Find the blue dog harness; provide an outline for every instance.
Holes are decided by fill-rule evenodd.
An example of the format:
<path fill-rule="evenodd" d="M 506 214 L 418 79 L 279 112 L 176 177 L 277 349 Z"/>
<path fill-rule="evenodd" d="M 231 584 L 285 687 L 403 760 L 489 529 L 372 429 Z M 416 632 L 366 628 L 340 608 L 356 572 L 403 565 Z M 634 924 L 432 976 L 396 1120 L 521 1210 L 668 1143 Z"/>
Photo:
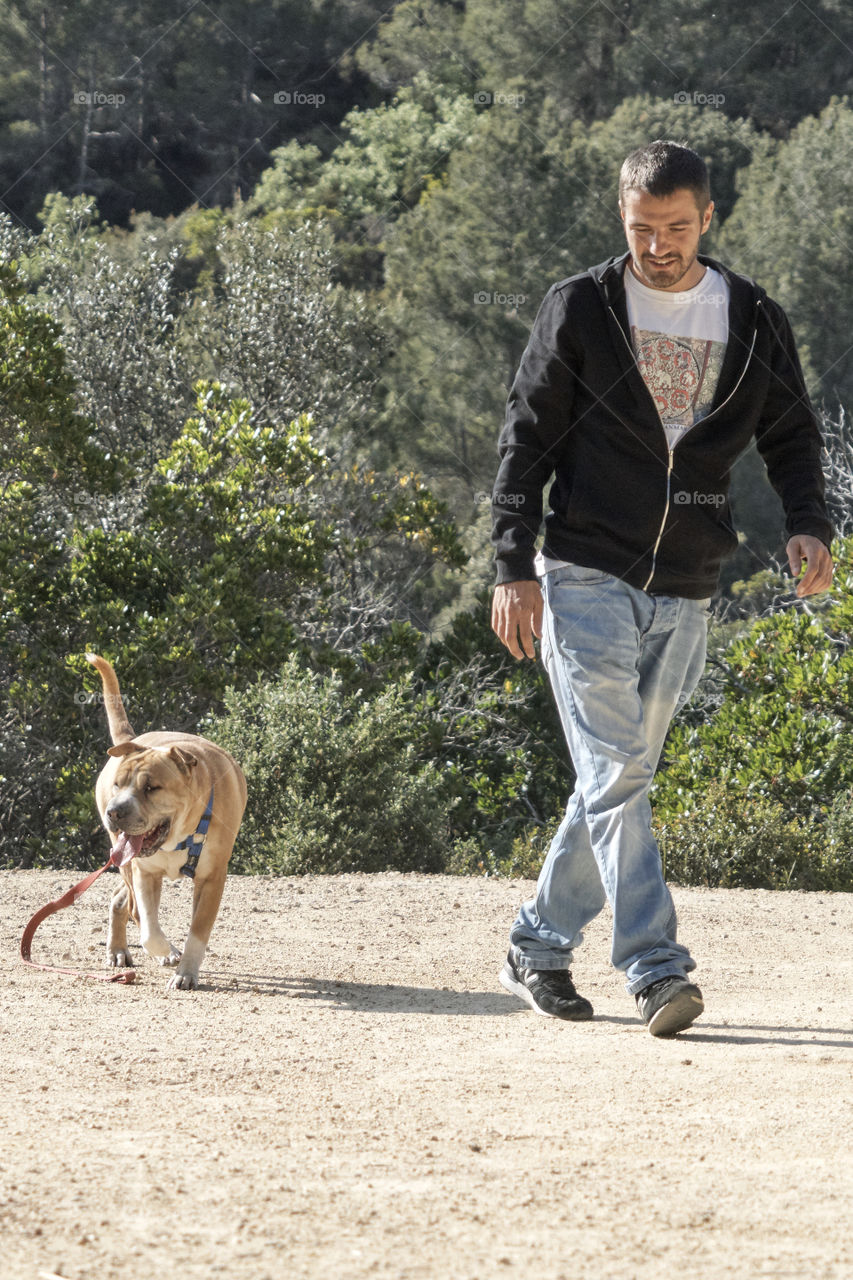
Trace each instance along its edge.
<path fill-rule="evenodd" d="M 180 874 L 194 880 L 198 860 L 201 854 L 211 818 L 214 799 L 214 790 L 212 785 L 209 799 L 196 831 L 177 845 L 175 849 L 186 849 L 188 853 L 187 861 L 180 869 Z"/>

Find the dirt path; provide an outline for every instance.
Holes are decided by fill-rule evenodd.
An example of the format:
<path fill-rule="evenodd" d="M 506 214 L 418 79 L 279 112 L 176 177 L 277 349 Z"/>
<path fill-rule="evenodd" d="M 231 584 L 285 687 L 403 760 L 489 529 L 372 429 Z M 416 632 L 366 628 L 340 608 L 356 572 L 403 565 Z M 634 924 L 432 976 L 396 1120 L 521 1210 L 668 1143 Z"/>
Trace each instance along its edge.
<path fill-rule="evenodd" d="M 1 873 L 2 1059 L 0 1229 L 3 1280 L 109 1280 L 158 1275 L 259 1280 L 301 1277 L 485 1280 L 523 1274 L 542 1280 L 666 1278 L 849 1277 L 853 1274 L 853 895 L 676 890 L 682 934 L 697 956 L 707 1012 L 693 1031 L 666 1042 L 648 1036 L 608 959 L 608 923 L 603 917 L 589 932 L 574 977 L 597 1008 L 594 1022 L 574 1026 L 535 1016 L 496 983 L 508 924 L 529 884 L 400 875 L 230 880 L 198 993 L 166 992 L 164 972 L 142 956 L 135 986 L 88 983 L 24 969 L 16 956 L 20 932 L 32 911 L 74 883 L 70 873 Z M 89 967 L 101 964 L 111 878 L 104 877 L 77 905 L 43 924 L 36 938 L 33 958 Z M 165 919 L 176 942 L 186 933 L 189 886 L 165 890 Z"/>

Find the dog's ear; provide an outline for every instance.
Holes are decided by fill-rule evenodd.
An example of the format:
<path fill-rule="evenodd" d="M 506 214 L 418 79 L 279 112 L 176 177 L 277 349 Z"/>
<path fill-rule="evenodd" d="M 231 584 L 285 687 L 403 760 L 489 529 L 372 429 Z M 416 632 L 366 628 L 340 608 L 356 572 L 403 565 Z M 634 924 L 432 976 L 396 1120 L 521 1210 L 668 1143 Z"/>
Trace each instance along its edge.
<path fill-rule="evenodd" d="M 181 772 L 189 774 L 191 770 L 197 766 L 198 762 L 197 758 L 189 751 L 178 746 L 173 746 L 168 749 L 167 754 L 177 765 Z"/>
<path fill-rule="evenodd" d="M 107 754 L 112 757 L 121 757 L 136 752 L 140 752 L 145 750 L 144 746 L 131 740 L 128 740 L 117 743 L 109 748 Z"/>

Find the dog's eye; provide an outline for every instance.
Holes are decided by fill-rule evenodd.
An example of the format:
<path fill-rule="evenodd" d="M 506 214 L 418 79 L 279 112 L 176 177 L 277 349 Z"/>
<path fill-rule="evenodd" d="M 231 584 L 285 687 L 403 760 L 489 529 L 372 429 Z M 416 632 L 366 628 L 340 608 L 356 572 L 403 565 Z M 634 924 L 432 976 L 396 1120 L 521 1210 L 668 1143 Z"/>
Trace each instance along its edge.
<path fill-rule="evenodd" d="M 158 785 L 149 783 L 147 783 L 145 789 L 146 794 L 156 791 L 160 790 L 162 788 Z"/>

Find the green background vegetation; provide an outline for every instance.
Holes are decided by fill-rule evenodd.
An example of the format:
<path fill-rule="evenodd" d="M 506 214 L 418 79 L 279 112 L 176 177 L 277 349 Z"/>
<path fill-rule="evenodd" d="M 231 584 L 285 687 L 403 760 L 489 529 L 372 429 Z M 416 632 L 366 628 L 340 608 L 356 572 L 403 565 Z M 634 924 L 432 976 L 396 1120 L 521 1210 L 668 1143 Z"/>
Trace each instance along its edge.
<path fill-rule="evenodd" d="M 687 141 L 709 160 L 717 212 L 704 247 L 762 283 L 788 310 L 826 437 L 830 504 L 838 526 L 836 586 L 827 597 L 798 603 L 783 565 L 783 516 L 754 450 L 736 464 L 732 499 L 742 543 L 724 569 L 704 681 L 671 730 L 654 791 L 655 821 L 668 877 L 693 884 L 846 889 L 853 887 L 851 692 L 853 445 L 846 410 L 853 394 L 853 230 L 848 177 L 853 159 L 849 6 L 663 2 L 597 5 L 566 0 L 221 3 L 214 7 L 82 0 L 73 4 L 8 3 L 0 16 L 0 585 L 0 832 L 0 866 L 96 866 L 106 848 L 91 794 L 108 740 L 97 678 L 82 655 L 92 648 L 114 661 L 132 725 L 203 731 L 235 750 L 248 774 L 251 799 L 232 865 L 240 871 L 434 870 L 535 875 L 572 784 L 572 771 L 540 666 L 513 662 L 489 631 L 489 494 L 505 397 L 541 298 L 552 282 L 623 250 L 615 190 L 626 151 L 661 135 Z"/>

